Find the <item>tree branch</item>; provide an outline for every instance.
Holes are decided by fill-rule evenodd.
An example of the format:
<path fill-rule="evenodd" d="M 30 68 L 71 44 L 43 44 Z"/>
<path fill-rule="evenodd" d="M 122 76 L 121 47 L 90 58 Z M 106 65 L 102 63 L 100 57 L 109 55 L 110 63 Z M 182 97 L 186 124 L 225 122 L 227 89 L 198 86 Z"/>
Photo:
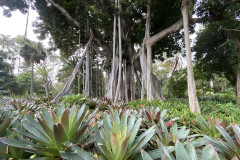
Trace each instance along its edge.
<path fill-rule="evenodd" d="M 80 24 L 80 23 L 73 18 L 63 7 L 56 3 L 52 0 L 48 0 L 51 4 L 59 10 L 66 18 L 68 20 L 78 28 L 79 28 Z M 103 48 L 106 52 L 107 53 L 110 55 L 111 53 L 110 49 L 106 46 L 102 44 L 98 38 L 94 37 L 93 40 L 97 45 Z M 81 28 L 81 31 L 87 35 L 89 37 L 91 37 L 91 34 L 94 34 L 90 32 L 84 28 Z"/>

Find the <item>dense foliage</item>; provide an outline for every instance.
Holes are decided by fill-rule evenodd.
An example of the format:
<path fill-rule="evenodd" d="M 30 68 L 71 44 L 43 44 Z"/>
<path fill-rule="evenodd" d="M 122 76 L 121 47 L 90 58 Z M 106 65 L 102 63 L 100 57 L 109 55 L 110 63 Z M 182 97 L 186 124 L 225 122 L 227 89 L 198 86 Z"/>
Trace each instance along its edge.
<path fill-rule="evenodd" d="M 33 102 L 21 99 L 14 99 L 5 97 L 0 100 L 2 106 L 0 109 L 0 135 L 5 137 L 0 138 L 0 152 L 1 158 L 26 159 L 33 158 L 56 159 L 82 159 L 86 158 L 91 160 L 96 159 L 118 160 L 131 159 L 170 159 L 189 159 L 190 156 L 194 159 L 208 159 L 211 157 L 217 159 L 223 159 L 240 158 L 239 155 L 240 150 L 238 141 L 240 133 L 238 111 L 229 106 L 223 110 L 237 114 L 229 118 L 227 112 L 221 113 L 223 107 L 218 105 L 217 101 L 211 100 L 215 105 L 213 110 L 213 104 L 205 102 L 204 113 L 208 113 L 212 117 L 218 116 L 225 115 L 227 121 L 222 121 L 216 118 L 212 118 L 198 115 L 198 116 L 191 115 L 183 101 L 172 101 L 168 103 L 160 103 L 157 101 L 148 101 L 131 102 L 126 106 L 120 103 L 116 105 L 111 105 L 107 99 L 98 101 L 97 106 L 102 105 L 106 100 L 107 108 L 103 111 L 97 109 L 93 110 L 89 110 L 85 103 L 81 106 L 64 106 L 64 105 L 48 107 L 43 104 L 38 105 Z M 230 104 L 225 102 L 225 107 Z M 137 109 L 132 109 L 128 107 L 134 107 Z M 169 108 L 165 111 L 163 108 Z M 144 108 L 150 106 L 150 108 Z"/>

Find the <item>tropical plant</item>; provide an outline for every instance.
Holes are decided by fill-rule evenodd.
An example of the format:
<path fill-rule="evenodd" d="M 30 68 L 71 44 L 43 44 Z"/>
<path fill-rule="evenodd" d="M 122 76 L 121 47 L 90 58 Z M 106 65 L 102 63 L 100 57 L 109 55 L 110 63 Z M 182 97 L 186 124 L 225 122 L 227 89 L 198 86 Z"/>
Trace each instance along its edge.
<path fill-rule="evenodd" d="M 46 57 L 46 53 L 43 48 L 43 45 L 41 43 L 37 43 L 29 40 L 25 38 L 23 40 L 23 45 L 21 49 L 20 54 L 24 59 L 27 63 L 27 65 L 30 65 L 31 63 L 31 80 L 30 95 L 33 96 L 33 77 L 34 67 L 34 63 L 40 63 L 40 61 L 45 59 Z"/>
<path fill-rule="evenodd" d="M 160 124 L 160 120 L 167 121 L 169 117 L 167 115 L 167 111 L 169 110 L 165 109 L 161 112 L 159 107 L 155 108 L 152 106 L 149 108 L 143 108 L 143 112 L 145 119 L 146 120 L 152 125 L 153 125 L 152 123 L 158 124 L 159 122 Z M 177 116 L 176 118 L 169 120 L 166 124 L 167 128 L 170 128 L 173 124 L 173 122 L 179 119 Z"/>
<path fill-rule="evenodd" d="M 29 152 L 28 152 L 24 149 L 11 146 L 9 146 L 0 142 L 0 156 L 1 158 L 10 159 L 20 159 L 31 158 L 29 157 L 33 154 Z M 15 139 L 19 140 L 19 137 L 24 138 L 22 137 L 24 136 L 19 133 L 13 132 L 8 129 L 6 130 L 4 131 L 6 131 L 6 135 L 4 135 L 10 139 Z M 20 127 L 20 123 L 19 126 L 14 126 L 16 127 Z M 17 123 L 16 125 L 18 125 Z"/>
<path fill-rule="evenodd" d="M 80 105 L 80 106 L 89 101 L 89 97 L 87 97 L 82 94 L 74 94 L 70 95 L 67 95 L 61 98 L 60 101 L 66 104 L 73 105 L 75 103 L 76 105 Z"/>
<path fill-rule="evenodd" d="M 216 125 L 219 125 L 226 129 L 230 130 L 232 128 L 228 127 L 226 126 L 228 126 L 228 122 L 224 121 L 222 121 L 221 124 L 218 118 L 212 119 L 208 116 L 206 116 L 207 120 L 207 121 L 201 116 L 199 116 L 198 119 L 195 124 L 196 125 L 196 129 L 195 132 L 200 134 L 207 135 L 214 138 L 220 138 L 222 137 L 221 133 L 217 130 Z"/>
<path fill-rule="evenodd" d="M 196 145 L 195 147 L 190 141 L 187 141 L 185 145 L 178 140 L 177 139 L 176 145 L 170 149 L 168 149 L 162 144 L 160 144 L 159 150 L 152 152 L 148 153 L 143 150 L 141 151 L 143 160 L 151 160 L 159 158 L 162 160 L 220 160 L 221 155 L 219 155 L 213 146 L 214 145 L 209 144 L 201 150 L 202 149 L 196 149 Z"/>
<path fill-rule="evenodd" d="M 160 124 L 159 124 L 156 126 L 157 134 L 158 139 L 166 146 L 173 146 L 175 145 L 177 140 L 181 141 L 182 142 L 186 141 L 189 138 L 195 137 L 193 136 L 189 137 L 190 129 L 187 129 L 186 126 L 183 126 L 179 128 L 176 123 L 174 124 L 169 124 L 172 125 L 172 126 L 168 132 L 169 125 L 168 127 L 168 123 L 166 123 L 162 120 L 160 120 Z"/>
<path fill-rule="evenodd" d="M 116 111 L 112 114 L 111 115 L 111 119 L 109 115 L 105 113 L 103 117 L 103 126 L 101 130 L 99 132 L 98 125 L 96 127 L 96 141 L 101 154 L 103 159 L 110 160 L 123 160 L 134 159 L 139 153 L 141 148 L 145 146 L 149 141 L 155 133 L 155 131 L 154 126 L 150 128 L 141 134 L 139 133 L 139 129 L 141 125 L 142 120 L 141 118 L 137 119 L 135 115 L 128 116 L 127 112 L 126 112 L 121 116 L 120 117 L 118 112 Z"/>
<path fill-rule="evenodd" d="M 27 137 L 26 139 L 20 138 L 18 140 L 6 138 L 2 138 L 0 141 L 10 146 L 21 148 L 45 157 L 52 158 L 60 158 L 60 151 L 67 151 L 70 147 L 64 142 L 70 142 L 84 148 L 88 142 L 88 144 L 92 142 L 93 136 L 90 136 L 91 132 L 93 132 L 93 129 L 90 124 L 94 121 L 94 116 L 97 110 L 97 109 L 92 113 L 85 109 L 85 105 L 78 109 L 74 106 L 68 110 L 64 106 L 60 107 L 54 112 L 49 113 L 46 109 L 43 109 L 40 115 L 37 115 L 37 119 L 35 119 L 29 115 L 26 115 L 22 121 L 23 128 L 17 128 L 13 130 Z"/>
<path fill-rule="evenodd" d="M 204 137 L 208 140 L 213 144 L 213 146 L 217 148 L 219 152 L 225 155 L 227 159 L 235 158 L 236 156 L 239 160 L 240 158 L 240 128 L 239 126 L 235 124 L 236 125 L 232 125 L 233 133 L 235 133 L 231 136 L 222 126 L 218 125 L 216 125 L 217 130 L 220 132 L 223 138 L 213 138 L 206 136 Z"/>

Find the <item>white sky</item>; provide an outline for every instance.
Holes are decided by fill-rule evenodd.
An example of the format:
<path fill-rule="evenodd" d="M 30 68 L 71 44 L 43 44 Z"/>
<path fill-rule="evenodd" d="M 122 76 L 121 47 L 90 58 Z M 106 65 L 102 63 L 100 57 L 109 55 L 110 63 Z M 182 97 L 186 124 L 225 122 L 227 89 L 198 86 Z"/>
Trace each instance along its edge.
<path fill-rule="evenodd" d="M 0 8 L 0 34 L 9 35 L 13 38 L 19 35 L 24 35 L 25 31 L 27 16 L 27 14 L 25 14 L 25 15 L 18 11 L 16 11 L 12 12 L 12 16 L 10 17 L 4 17 L 3 14 L 3 10 L 4 9 Z M 27 37 L 32 40 L 34 41 L 38 41 L 37 37 L 33 32 L 32 22 L 35 20 L 38 15 L 36 11 L 30 10 L 29 19 L 28 30 Z"/>
<path fill-rule="evenodd" d="M 18 11 L 16 11 L 12 12 L 12 16 L 10 17 L 4 17 L 3 14 L 3 10 L 0 6 L 0 34 L 6 35 L 10 35 L 12 38 L 17 36 L 20 35 L 24 36 L 26 26 L 27 14 L 25 14 L 25 15 Z M 38 14 L 36 11 L 30 10 L 28 26 L 27 34 L 27 38 L 33 41 L 38 42 L 37 36 L 33 31 L 32 22 L 34 22 L 38 16 Z M 51 80 L 55 81 L 56 75 L 58 72 L 59 67 L 53 67 L 50 74 L 51 74 L 53 79 Z M 49 47 L 48 43 L 48 39 L 41 41 L 45 47 Z M 60 61 L 56 59 L 59 65 L 60 64 L 62 63 Z M 18 63 L 15 62 L 16 67 L 17 69 Z M 17 71 L 15 68 L 14 72 L 17 73 Z M 58 51 L 56 54 L 58 55 Z"/>

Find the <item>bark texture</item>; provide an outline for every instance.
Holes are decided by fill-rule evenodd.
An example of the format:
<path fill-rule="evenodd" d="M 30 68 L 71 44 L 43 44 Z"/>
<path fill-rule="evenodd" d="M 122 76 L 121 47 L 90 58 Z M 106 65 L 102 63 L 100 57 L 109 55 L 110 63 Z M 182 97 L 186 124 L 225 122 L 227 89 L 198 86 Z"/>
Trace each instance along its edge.
<path fill-rule="evenodd" d="M 236 86 L 237 92 L 237 99 L 239 109 L 240 107 L 240 42 L 238 38 L 233 34 L 230 34 L 234 45 L 236 49 L 237 53 L 238 62 L 237 77 L 237 82 Z"/>
<path fill-rule="evenodd" d="M 114 99 L 114 96 L 113 96 L 115 92 L 113 91 L 115 91 L 114 87 L 115 89 L 114 80 L 117 66 L 116 65 L 116 35 L 117 19 L 116 14 L 114 14 L 114 18 L 113 31 L 113 53 L 111 73 L 110 82 L 107 84 L 106 97 L 110 99 Z M 115 5 L 116 7 L 117 0 L 115 0 Z"/>
<path fill-rule="evenodd" d="M 118 29 L 119 45 L 119 65 L 118 70 L 119 68 L 118 78 L 117 87 L 115 96 L 115 100 L 113 101 L 117 102 L 116 101 L 121 99 L 121 90 L 120 86 L 121 88 L 122 72 L 122 34 L 121 21 L 121 17 L 119 13 L 118 15 Z M 119 12 L 120 11 L 121 13 L 120 1 L 118 1 Z"/>
<path fill-rule="evenodd" d="M 187 0 L 183 0 L 182 3 L 182 12 L 184 27 L 185 46 L 186 50 L 187 66 L 187 76 L 188 86 L 188 90 L 189 106 L 191 111 L 193 112 L 200 113 L 200 108 L 196 93 L 196 85 L 195 85 L 193 69 L 191 53 L 190 39 L 189 30 L 189 20 L 188 15 L 189 17 L 188 10 Z"/>

